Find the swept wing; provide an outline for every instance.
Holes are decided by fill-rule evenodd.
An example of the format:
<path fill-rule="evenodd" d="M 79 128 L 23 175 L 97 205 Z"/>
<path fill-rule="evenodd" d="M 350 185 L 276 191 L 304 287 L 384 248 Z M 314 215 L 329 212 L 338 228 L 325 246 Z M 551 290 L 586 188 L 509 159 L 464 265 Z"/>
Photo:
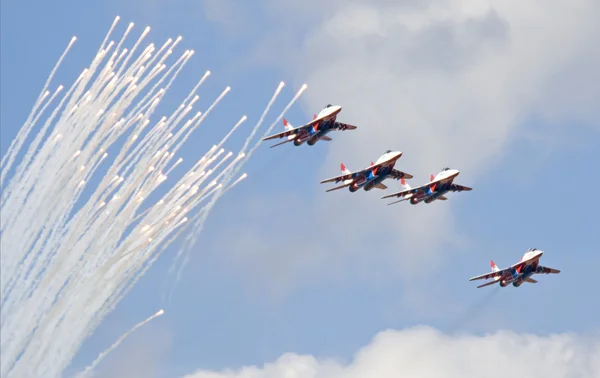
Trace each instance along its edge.
<path fill-rule="evenodd" d="M 365 179 L 368 174 L 372 171 L 374 171 L 376 176 L 376 171 L 382 166 L 389 164 L 394 158 L 385 161 L 368 167 L 359 171 L 349 173 L 334 177 L 321 181 L 321 184 L 331 182 L 337 183 L 342 181 L 351 180 L 356 181 L 360 179 Z M 413 176 L 397 170 L 395 168 L 389 176 L 391 178 L 411 178 Z M 347 184 L 348 186 L 351 184 Z"/>

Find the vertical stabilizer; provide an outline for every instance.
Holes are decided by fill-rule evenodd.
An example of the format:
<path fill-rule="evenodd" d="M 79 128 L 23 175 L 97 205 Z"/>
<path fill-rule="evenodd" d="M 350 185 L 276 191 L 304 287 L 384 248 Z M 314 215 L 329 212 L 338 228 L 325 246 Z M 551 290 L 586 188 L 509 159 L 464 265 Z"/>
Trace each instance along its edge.
<path fill-rule="evenodd" d="M 408 190 L 412 189 L 410 185 L 406 182 L 404 178 L 401 179 L 401 183 L 402 185 L 404 190 Z"/>
<path fill-rule="evenodd" d="M 293 128 L 293 126 L 286 120 L 288 119 L 283 118 L 283 122 L 284 128 L 286 131 L 292 130 Z M 288 136 L 288 140 L 291 140 L 295 138 L 297 136 L 294 134 Z"/>
<path fill-rule="evenodd" d="M 343 175 L 346 175 L 352 173 L 343 163 L 341 163 L 340 168 L 341 171 Z M 344 180 L 344 184 L 347 184 L 352 182 L 354 180 L 350 179 L 346 179 L 348 180 Z"/>
<path fill-rule="evenodd" d="M 490 265 L 493 272 L 498 272 L 500 270 L 497 266 L 493 260 L 490 260 Z M 493 278 L 496 281 L 500 279 L 502 277 L 498 276 Z"/>
<path fill-rule="evenodd" d="M 289 130 L 293 129 L 293 126 L 286 120 L 288 119 L 283 118 L 283 122 L 284 128 L 286 131 Z"/>
<path fill-rule="evenodd" d="M 499 269 L 493 260 L 490 260 L 490 264 L 492 271 L 496 272 L 500 270 Z"/>

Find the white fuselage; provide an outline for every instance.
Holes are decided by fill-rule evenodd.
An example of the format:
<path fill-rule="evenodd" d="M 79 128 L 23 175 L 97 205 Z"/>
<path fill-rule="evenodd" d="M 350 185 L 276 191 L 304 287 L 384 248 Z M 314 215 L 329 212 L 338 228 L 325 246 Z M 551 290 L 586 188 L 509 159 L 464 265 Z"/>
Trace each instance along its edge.
<path fill-rule="evenodd" d="M 539 250 L 535 250 L 537 251 L 529 251 L 524 254 L 521 259 L 521 262 L 525 261 L 532 262 L 535 260 L 539 260 L 539 258 L 543 255 L 543 251 Z"/>
<path fill-rule="evenodd" d="M 420 192 L 413 194 L 408 194 L 405 198 L 413 205 L 419 204 L 421 202 L 431 203 L 441 196 L 442 196 L 449 191 L 443 187 L 448 187 L 459 174 L 460 172 L 455 169 L 447 169 L 449 170 L 444 170 L 438 173 L 431 181 L 437 183 L 430 185 L 437 187 L 435 192 L 430 188 L 430 193 L 426 194 L 427 193 Z"/>
<path fill-rule="evenodd" d="M 500 281 L 500 286 L 504 287 L 505 286 L 512 283 L 516 287 L 520 286 L 524 281 L 534 274 L 537 267 L 539 263 L 539 260 L 544 252 L 540 250 L 536 250 L 534 251 L 527 251 L 521 258 L 520 262 L 525 264 L 518 270 L 514 272 L 511 276 L 502 277 Z"/>
<path fill-rule="evenodd" d="M 386 179 L 392 171 L 397 160 L 401 157 L 403 153 L 399 151 L 390 151 L 380 156 L 373 165 L 369 166 L 370 169 L 366 175 L 361 180 L 357 180 L 350 188 L 351 192 L 363 187 L 365 191 L 371 190 L 376 185 L 380 183 Z M 352 179 L 346 181 L 343 183 L 347 184 L 353 181 Z M 387 164 L 377 165 L 385 162 L 389 162 Z"/>
<path fill-rule="evenodd" d="M 308 141 L 308 144 L 312 146 L 321 138 L 329 133 L 332 129 L 332 125 L 336 122 L 337 114 L 341 111 L 342 107 L 337 105 L 332 105 L 321 110 L 315 119 L 316 122 L 312 128 L 295 136 L 290 136 L 290 138 L 295 138 L 294 144 L 298 146 Z"/>
<path fill-rule="evenodd" d="M 435 176 L 433 181 L 439 181 L 444 182 L 451 181 L 458 176 L 460 172 L 458 170 L 454 169 L 449 169 L 451 170 L 442 171 L 440 172 Z"/>
<path fill-rule="evenodd" d="M 388 167 L 392 168 L 395 166 L 395 162 L 401 157 L 403 153 L 399 151 L 391 151 L 393 152 L 389 152 L 382 155 L 375 161 L 374 165 L 376 165 L 386 161 L 391 160 L 390 164 L 386 165 Z"/>
<path fill-rule="evenodd" d="M 332 106 L 322 109 L 317 116 L 317 119 L 321 119 L 329 117 L 333 115 L 335 115 L 341 111 L 342 107 L 337 105 L 332 105 Z"/>

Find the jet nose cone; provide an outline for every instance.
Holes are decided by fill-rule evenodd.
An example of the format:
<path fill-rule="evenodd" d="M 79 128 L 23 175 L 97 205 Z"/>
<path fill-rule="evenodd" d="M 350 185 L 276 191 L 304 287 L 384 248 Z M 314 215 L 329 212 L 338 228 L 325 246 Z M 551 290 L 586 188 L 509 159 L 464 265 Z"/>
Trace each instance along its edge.
<path fill-rule="evenodd" d="M 455 169 L 451 169 L 449 172 L 450 175 L 454 176 L 458 176 L 460 172 L 460 171 Z"/>
<path fill-rule="evenodd" d="M 332 112 L 334 112 L 341 111 L 342 107 L 338 105 L 332 105 L 330 108 Z"/>

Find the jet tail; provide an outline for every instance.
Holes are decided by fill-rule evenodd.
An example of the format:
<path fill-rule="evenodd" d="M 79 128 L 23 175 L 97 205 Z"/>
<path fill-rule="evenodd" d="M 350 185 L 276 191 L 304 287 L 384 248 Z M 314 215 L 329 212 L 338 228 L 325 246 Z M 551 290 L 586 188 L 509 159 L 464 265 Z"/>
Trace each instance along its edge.
<path fill-rule="evenodd" d="M 342 173 L 342 174 L 347 175 L 353 173 L 342 163 L 341 162 L 340 169 Z M 344 180 L 344 184 L 347 184 L 352 183 L 353 180 L 351 179 L 346 179 L 348 180 Z"/>
<path fill-rule="evenodd" d="M 287 120 L 288 119 L 283 118 L 283 122 L 284 128 L 286 131 L 291 130 L 294 128 Z M 288 136 L 288 140 L 291 140 L 295 138 L 295 134 L 294 136 L 293 134 Z"/>
<path fill-rule="evenodd" d="M 493 260 L 490 260 L 490 266 L 493 272 L 498 272 L 500 270 L 497 266 Z M 500 276 L 496 276 L 498 277 L 494 277 L 494 281 L 496 281 L 500 279 Z"/>
<path fill-rule="evenodd" d="M 490 264 L 492 271 L 496 272 L 500 270 L 499 269 L 493 260 L 490 260 Z"/>

